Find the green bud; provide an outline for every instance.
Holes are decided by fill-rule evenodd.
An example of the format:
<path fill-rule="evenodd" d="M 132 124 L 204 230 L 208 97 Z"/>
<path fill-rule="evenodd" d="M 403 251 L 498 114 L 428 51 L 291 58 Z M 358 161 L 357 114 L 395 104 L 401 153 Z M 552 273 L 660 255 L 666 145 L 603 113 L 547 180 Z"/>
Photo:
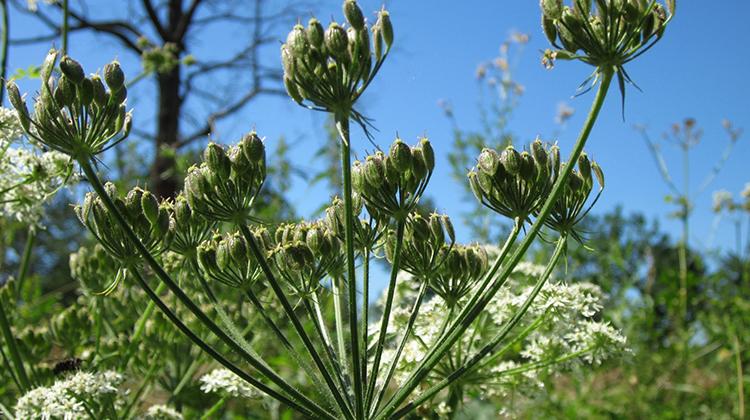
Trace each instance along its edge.
<path fill-rule="evenodd" d="M 214 272 L 218 270 L 216 247 L 211 241 L 205 241 L 199 245 L 197 249 L 197 256 L 198 262 L 200 266 L 205 272 L 209 273 Z"/>
<path fill-rule="evenodd" d="M 533 182 L 536 177 L 536 167 L 535 162 L 532 156 L 526 150 L 520 154 L 521 158 L 521 162 L 520 175 L 525 181 L 529 182 Z"/>
<path fill-rule="evenodd" d="M 43 83 L 46 83 L 50 79 L 55 63 L 57 59 L 58 53 L 55 49 L 50 49 L 40 69 L 40 76 Z"/>
<path fill-rule="evenodd" d="M 557 145 L 553 145 L 550 149 L 549 154 L 551 162 L 551 166 L 554 172 L 555 176 L 556 176 L 560 173 L 561 165 L 560 149 Z"/>
<path fill-rule="evenodd" d="M 479 183 L 478 179 L 477 172 L 471 170 L 467 175 L 471 189 L 475 197 L 479 202 L 483 202 L 483 191 Z"/>
<path fill-rule="evenodd" d="M 306 244 L 314 254 L 318 254 L 320 252 L 323 240 L 323 234 L 321 230 L 314 226 L 307 232 L 305 239 Z"/>
<path fill-rule="evenodd" d="M 543 144 L 541 140 L 537 139 L 531 144 L 531 152 L 535 161 L 541 166 L 546 166 L 548 162 L 548 156 Z"/>
<path fill-rule="evenodd" d="M 423 151 L 419 146 L 411 148 L 412 160 L 412 165 L 411 172 L 416 182 L 418 182 L 426 177 L 428 173 L 427 168 L 424 157 Z"/>
<path fill-rule="evenodd" d="M 508 146 L 500 155 L 500 161 L 503 165 L 505 169 L 509 174 L 514 176 L 520 173 L 521 165 L 521 156 L 512 146 Z"/>
<path fill-rule="evenodd" d="M 359 192 L 363 192 L 365 187 L 365 178 L 362 165 L 360 161 L 354 161 L 351 168 L 352 186 L 353 190 Z"/>
<path fill-rule="evenodd" d="M 123 72 L 118 61 L 114 61 L 104 66 L 104 79 L 107 85 L 112 91 L 116 91 L 122 89 L 124 86 L 125 77 Z"/>
<path fill-rule="evenodd" d="M 240 145 L 244 153 L 249 161 L 256 163 L 260 163 L 265 161 L 265 148 L 263 142 L 260 138 L 255 132 L 251 132 L 243 137 Z"/>
<path fill-rule="evenodd" d="M 123 104 L 127 98 L 127 90 L 124 86 L 117 90 L 110 90 L 109 99 L 109 104 Z"/>
<path fill-rule="evenodd" d="M 568 177 L 568 186 L 573 193 L 578 192 L 584 185 L 584 181 L 578 172 L 574 170 Z"/>
<path fill-rule="evenodd" d="M 419 146 L 421 150 L 422 155 L 422 159 L 424 160 L 426 168 L 428 172 L 433 172 L 435 165 L 435 158 L 434 151 L 431 144 L 427 138 L 422 138 L 419 143 Z"/>
<path fill-rule="evenodd" d="M 461 250 L 462 247 L 454 246 L 449 252 L 445 263 L 448 270 L 451 276 L 459 278 L 463 276 L 464 266 L 465 262 Z"/>
<path fill-rule="evenodd" d="M 220 181 L 224 181 L 228 180 L 231 172 L 231 163 L 223 147 L 215 143 L 209 143 L 204 151 L 203 158 L 208 168 L 217 175 Z"/>
<path fill-rule="evenodd" d="M 288 46 L 286 44 L 282 44 L 281 49 L 281 55 L 284 72 L 288 77 L 293 78 L 296 74 L 295 70 L 296 68 L 294 58 L 289 50 Z"/>
<path fill-rule="evenodd" d="M 443 243 L 445 240 L 445 234 L 441 220 L 441 216 L 436 213 L 432 213 L 429 218 L 429 222 L 430 232 L 433 239 L 436 243 Z"/>
<path fill-rule="evenodd" d="M 372 29 L 373 46 L 374 54 L 377 61 L 381 60 L 383 53 L 383 47 L 382 30 L 379 25 L 375 25 Z"/>
<path fill-rule="evenodd" d="M 63 75 L 59 79 L 57 88 L 55 92 L 56 98 L 62 107 L 63 106 L 72 106 L 76 99 L 76 87 L 74 83 L 67 77 Z M 59 91 L 61 98 L 57 98 L 57 94 Z"/>
<path fill-rule="evenodd" d="M 125 198 L 125 206 L 128 214 L 131 218 L 135 218 L 143 214 L 142 202 L 143 192 L 142 188 L 136 187 L 128 192 Z"/>
<path fill-rule="evenodd" d="M 563 9 L 563 4 L 562 0 L 541 0 L 540 5 L 543 12 L 544 16 L 550 19 L 558 19 L 561 17 Z"/>
<path fill-rule="evenodd" d="M 193 213 L 191 208 L 187 201 L 185 195 L 181 194 L 176 197 L 173 207 L 174 215 L 177 224 L 181 227 L 190 225 L 193 219 Z"/>
<path fill-rule="evenodd" d="M 337 59 L 343 58 L 347 54 L 348 38 L 346 30 L 335 22 L 330 24 L 325 34 L 325 45 L 328 52 Z"/>
<path fill-rule="evenodd" d="M 297 88 L 296 84 L 292 81 L 288 75 L 284 75 L 284 85 L 287 93 L 294 101 L 298 103 L 302 103 L 303 99 L 304 99 Z"/>
<path fill-rule="evenodd" d="M 493 176 L 496 172 L 499 162 L 499 158 L 498 153 L 491 149 L 484 148 L 477 159 L 477 163 L 478 169 L 488 175 Z"/>
<path fill-rule="evenodd" d="M 390 18 L 389 12 L 385 10 L 382 10 L 379 12 L 377 24 L 382 30 L 382 34 L 383 40 L 386 45 L 386 50 L 389 50 L 393 42 L 394 38 L 394 33 L 392 24 Z"/>
<path fill-rule="evenodd" d="M 418 213 L 414 213 L 411 219 L 409 224 L 411 236 L 418 242 L 423 242 L 428 240 L 430 236 L 431 231 L 430 226 L 427 220 Z"/>
<path fill-rule="evenodd" d="M 108 97 L 106 90 L 103 83 L 98 75 L 92 75 L 90 80 L 91 80 L 93 88 L 93 95 L 94 103 L 100 107 L 104 107 L 107 103 Z"/>
<path fill-rule="evenodd" d="M 228 241 L 230 254 L 234 261 L 242 265 L 246 265 L 248 261 L 248 248 L 244 238 L 238 234 L 233 235 L 229 236 Z"/>
<path fill-rule="evenodd" d="M 90 79 L 85 78 L 77 85 L 78 93 L 78 98 L 80 102 L 84 107 L 88 107 L 92 103 L 94 96 L 94 89 L 93 84 Z"/>
<path fill-rule="evenodd" d="M 382 157 L 378 155 L 369 155 L 366 159 L 364 170 L 365 179 L 369 185 L 375 188 L 382 186 L 385 179 L 385 166 Z"/>
<path fill-rule="evenodd" d="M 602 189 L 605 185 L 605 181 L 602 169 L 601 168 L 596 162 L 592 162 L 591 168 L 593 172 L 596 177 L 599 184 Z"/>
<path fill-rule="evenodd" d="M 304 57 L 307 53 L 309 44 L 308 43 L 307 38 L 304 27 L 297 23 L 289 33 L 287 37 L 286 44 L 294 57 L 299 58 Z"/>
<path fill-rule="evenodd" d="M 580 172 L 581 176 L 584 181 L 585 185 L 589 186 L 593 183 L 592 172 L 592 168 L 591 163 L 586 153 L 584 152 L 579 155 L 578 161 L 578 168 Z"/>
<path fill-rule="evenodd" d="M 323 48 L 324 38 L 324 29 L 321 23 L 315 18 L 311 18 L 308 23 L 308 26 L 306 30 L 307 39 L 310 44 L 314 47 L 318 49 Z"/>
<path fill-rule="evenodd" d="M 59 65 L 61 72 L 68 78 L 76 85 L 82 82 L 85 78 L 85 74 L 83 69 L 81 65 L 70 57 L 66 55 L 61 58 Z"/>
<path fill-rule="evenodd" d="M 392 145 L 389 151 L 389 155 L 395 169 L 402 173 L 405 172 L 411 168 L 412 155 L 409 146 L 404 143 L 401 139 L 396 139 Z"/>
<path fill-rule="evenodd" d="M 6 83 L 6 88 L 8 92 L 9 99 L 12 105 L 16 109 L 19 119 L 24 130 L 28 131 L 30 127 L 30 122 L 28 110 L 26 105 L 15 82 L 11 81 Z"/>
<path fill-rule="evenodd" d="M 141 198 L 141 205 L 144 214 L 151 224 L 156 224 L 158 216 L 159 210 L 159 204 L 157 199 L 152 193 L 148 191 L 144 191 Z"/>
<path fill-rule="evenodd" d="M 226 271 L 231 263 L 231 257 L 229 244 L 227 239 L 222 239 L 218 244 L 216 248 L 216 262 L 217 266 L 220 271 Z"/>
<path fill-rule="evenodd" d="M 395 186 L 399 185 L 401 178 L 402 173 L 406 176 L 406 172 L 401 172 L 396 168 L 394 160 L 392 156 L 387 156 L 384 158 L 385 170 L 385 179 L 387 183 L 391 186 Z M 409 155 L 411 158 L 411 154 L 409 151 Z"/>
<path fill-rule="evenodd" d="M 350 25 L 354 28 L 358 30 L 362 30 L 365 25 L 365 20 L 362 12 L 355 0 L 345 0 L 343 4 L 343 12 L 346 19 Z"/>

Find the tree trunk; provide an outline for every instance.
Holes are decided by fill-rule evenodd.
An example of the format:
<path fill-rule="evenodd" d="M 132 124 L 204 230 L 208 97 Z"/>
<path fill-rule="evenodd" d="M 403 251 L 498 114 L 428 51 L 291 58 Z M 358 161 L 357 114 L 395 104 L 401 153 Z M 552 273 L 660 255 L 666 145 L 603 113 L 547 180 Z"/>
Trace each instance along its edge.
<path fill-rule="evenodd" d="M 181 78 L 180 67 L 176 66 L 171 72 L 157 75 L 159 93 L 158 100 L 158 111 L 157 132 L 155 142 L 155 155 L 150 174 L 150 181 L 152 189 L 157 196 L 163 198 L 174 197 L 179 187 L 176 171 L 175 148 L 179 138 L 179 123 L 181 112 L 182 100 L 180 96 L 180 82 Z"/>

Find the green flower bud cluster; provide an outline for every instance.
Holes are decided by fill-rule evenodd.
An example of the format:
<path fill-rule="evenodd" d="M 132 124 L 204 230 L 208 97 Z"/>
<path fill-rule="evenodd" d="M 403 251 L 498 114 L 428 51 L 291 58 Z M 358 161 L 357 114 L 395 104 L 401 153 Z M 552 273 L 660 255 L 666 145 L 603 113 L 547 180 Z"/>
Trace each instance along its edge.
<path fill-rule="evenodd" d="M 270 257 L 277 270 L 295 292 L 303 296 L 312 293 L 319 287 L 319 283 L 326 275 L 339 276 L 343 273 L 344 255 L 341 251 L 343 243 L 325 221 L 319 221 L 284 224 L 279 225 L 275 232 L 275 247 L 271 250 Z"/>
<path fill-rule="evenodd" d="M 67 56 L 61 58 L 59 64 L 60 76 L 56 79 L 52 76 L 59 52 L 53 49 L 49 53 L 41 68 L 41 91 L 34 103 L 34 116 L 30 114 L 16 84 L 12 80 L 6 84 L 10 102 L 16 110 L 22 127 L 28 136 L 49 148 L 66 154 L 76 159 L 88 160 L 124 140 L 129 134 L 132 124 L 131 115 L 126 109 L 127 92 L 124 74 L 118 62 L 114 61 L 104 67 L 104 81 L 109 89 L 108 91 L 99 75 L 85 76 L 84 71 L 79 63 Z"/>
<path fill-rule="evenodd" d="M 604 188 L 604 177 L 602 169 L 597 163 L 590 160 L 585 152 L 580 155 L 577 164 L 577 169 L 573 169 L 567 180 L 567 184 L 560 198 L 555 203 L 551 213 L 545 221 L 545 225 L 561 233 L 571 233 L 575 239 L 581 240 L 574 228 L 590 210 L 599 198 Z M 598 185 L 597 193 L 589 205 L 586 205 L 594 188 L 594 177 Z M 558 172 L 566 169 L 566 163 L 562 163 Z"/>
<path fill-rule="evenodd" d="M 117 263 L 104 248 L 100 243 L 92 247 L 82 246 L 77 252 L 70 254 L 69 263 L 71 277 L 80 282 L 82 289 L 86 295 L 94 295 L 99 294 L 111 284 L 111 279 L 115 278 L 117 271 Z"/>
<path fill-rule="evenodd" d="M 509 146 L 500 153 L 490 149 L 485 149 L 478 155 L 476 167 L 469 172 L 468 176 L 471 188 L 475 196 L 483 205 L 500 214 L 509 218 L 525 220 L 538 209 L 543 203 L 554 182 L 556 174 L 555 168 L 559 163 L 559 149 L 555 146 L 547 150 L 539 139 L 531 144 L 531 151 L 518 152 L 513 146 Z"/>
<path fill-rule="evenodd" d="M 208 278 L 222 283 L 228 286 L 237 288 L 250 286 L 258 279 L 260 272 L 259 266 L 251 253 L 250 247 L 243 236 L 238 232 L 232 232 L 221 236 L 217 234 L 212 238 L 201 243 L 197 249 L 197 259 L 199 266 Z"/>
<path fill-rule="evenodd" d="M 449 305 L 454 305 L 470 292 L 486 272 L 489 266 L 488 256 L 484 248 L 479 245 L 466 245 L 456 244 L 450 248 L 444 250 L 445 255 L 440 256 L 444 260 L 433 275 L 428 278 L 430 288 Z"/>
<path fill-rule="evenodd" d="M 565 6 L 562 0 L 540 0 L 542 12 L 542 26 L 545 34 L 549 41 L 556 49 L 545 52 L 545 64 L 551 67 L 555 58 L 566 59 L 577 59 L 597 67 L 605 65 L 620 67 L 638 56 L 662 38 L 667 24 L 671 19 L 675 10 L 675 0 L 668 0 L 666 8 L 656 1 L 640 0 L 573 0 L 573 7 Z"/>
<path fill-rule="evenodd" d="M 400 268 L 421 279 L 427 279 L 440 269 L 446 257 L 455 244 L 455 233 L 453 225 L 448 216 L 435 213 L 425 217 L 416 212 L 412 212 L 409 216 L 405 225 L 404 236 L 401 255 L 401 263 Z M 389 262 L 393 262 L 397 237 L 395 231 L 390 230 L 385 241 L 385 255 Z"/>
<path fill-rule="evenodd" d="M 184 194 L 192 210 L 213 221 L 227 221 L 243 223 L 247 221 L 253 203 L 260 191 L 266 176 L 266 161 L 264 142 L 253 132 L 244 136 L 240 142 L 227 150 L 215 143 L 209 143 L 203 154 L 203 162 L 198 166 L 191 166 L 185 179 Z"/>
<path fill-rule="evenodd" d="M 204 241 L 208 239 L 216 223 L 203 217 L 193 210 L 183 192 L 175 198 L 174 202 L 169 202 L 169 206 L 175 221 L 175 234 L 173 239 L 170 244 L 170 249 L 178 254 L 185 256 L 194 256 L 197 248 Z"/>
<path fill-rule="evenodd" d="M 125 197 L 120 196 L 114 184 L 106 183 L 105 188 L 108 195 L 139 239 L 152 255 L 158 255 L 167 249 L 174 235 L 174 220 L 171 215 L 167 204 L 158 202 L 153 194 L 138 187 L 131 189 Z M 100 197 L 93 193 L 88 193 L 85 198 L 83 204 L 74 208 L 79 219 L 91 232 L 106 251 L 121 263 L 125 268 L 134 265 L 140 260 L 138 251 L 117 222 L 116 216 L 109 211 Z"/>
<path fill-rule="evenodd" d="M 373 250 L 378 247 L 383 232 L 382 225 L 377 219 L 373 218 L 366 219 L 362 217 L 354 226 L 354 234 L 355 250 L 361 250 L 366 249 Z M 342 199 L 336 196 L 332 200 L 331 204 L 325 210 L 325 214 L 324 221 L 327 227 L 342 243 L 345 239 L 345 212 L 344 203 Z M 362 213 L 363 203 L 360 195 L 354 193 L 353 198 L 353 212 L 355 216 Z"/>
<path fill-rule="evenodd" d="M 79 349 L 91 340 L 92 320 L 89 314 L 89 308 L 83 305 L 71 305 L 57 313 L 53 316 L 49 323 L 48 336 L 48 340 L 55 345 L 69 351 L 75 349 Z"/>
<path fill-rule="evenodd" d="M 375 24 L 370 30 L 360 8 L 354 0 L 344 0 L 343 11 L 349 27 L 332 21 L 326 30 L 316 18 L 309 19 L 307 28 L 300 24 L 294 26 L 281 48 L 281 56 L 284 69 L 284 83 L 290 97 L 301 104 L 305 101 L 312 103 L 315 109 L 332 112 L 350 110 L 380 68 L 393 43 L 393 29 L 388 11 L 380 10 Z"/>
<path fill-rule="evenodd" d="M 409 147 L 400 139 L 396 139 L 390 149 L 388 155 L 380 151 L 366 157 L 364 162 L 358 161 L 353 162 L 352 169 L 352 189 L 363 198 L 368 211 L 374 218 L 383 219 L 393 217 L 399 220 L 404 220 L 416 206 L 425 189 L 434 169 L 435 161 L 434 152 L 428 138 L 422 138 L 417 146 Z"/>

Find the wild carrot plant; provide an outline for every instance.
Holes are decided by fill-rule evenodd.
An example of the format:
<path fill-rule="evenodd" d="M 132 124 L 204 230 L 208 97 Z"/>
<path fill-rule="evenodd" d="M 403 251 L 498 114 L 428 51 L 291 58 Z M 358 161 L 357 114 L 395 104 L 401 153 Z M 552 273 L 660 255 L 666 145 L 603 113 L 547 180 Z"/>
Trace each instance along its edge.
<path fill-rule="evenodd" d="M 603 169 L 582 152 L 615 76 L 622 91 L 630 79 L 624 67 L 659 41 L 674 11 L 674 2 L 627 0 L 576 1 L 568 7 L 560 0 L 541 0 L 543 30 L 556 50 L 545 52 L 545 62 L 571 58 L 593 66 L 592 87 L 597 87 L 591 110 L 566 160 L 559 147 L 537 140 L 524 149 L 482 150 L 467 177 L 476 199 L 498 216 L 511 221 L 513 227 L 500 248 L 458 243 L 448 215 L 423 213 L 419 206 L 435 168 L 435 151 L 426 137 L 411 146 L 398 138 L 388 148 L 352 162 L 352 155 L 362 144 L 351 133 L 352 120 L 371 138 L 371 122 L 356 106 L 387 59 L 396 38 L 389 11 L 380 10 L 372 26 L 354 0 L 343 1 L 344 23 L 332 23 L 326 28 L 315 18 L 293 27 L 280 51 L 288 96 L 304 107 L 333 115 L 339 134 L 342 188 L 321 219 L 268 226 L 254 211 L 268 174 L 264 140 L 253 131 L 229 147 L 210 142 L 201 162 L 188 170 L 183 191 L 173 200 L 161 200 L 141 187 L 122 193 L 97 170 L 97 156 L 127 138 L 134 118 L 127 109 L 125 77 L 116 61 L 104 67 L 103 74 L 87 76 L 78 62 L 52 49 L 41 67 L 42 86 L 31 113 L 14 82 L 7 83 L 8 93 L 25 133 L 37 142 L 74 160 L 93 189 L 74 211 L 100 245 L 79 254 L 72 266 L 86 277 L 104 269 L 116 273 L 113 282 L 89 286 L 106 295 L 136 285 L 152 302 L 138 319 L 133 336 L 149 335 L 149 323 L 168 321 L 222 368 L 202 377 L 203 390 L 223 395 L 210 414 L 231 398 L 266 396 L 310 418 L 380 419 L 408 417 L 415 411 L 455 415 L 468 396 L 502 395 L 515 384 L 535 381 L 535 374 L 579 362 L 597 362 L 623 347 L 624 339 L 609 324 L 594 320 L 602 293 L 594 285 L 570 285 L 549 281 L 570 240 L 583 241 L 576 227 L 598 198 L 604 186 Z M 378 317 L 370 313 L 370 261 L 384 256 L 391 266 Z M 523 257 L 542 232 L 555 251 L 544 266 L 524 265 Z M 265 358 L 259 336 L 267 337 L 288 360 L 284 366 Z M 132 338 L 123 364 L 138 356 L 137 342 Z M 28 395 L 19 412 L 39 399 Z M 117 403 L 105 407 L 119 413 Z"/>

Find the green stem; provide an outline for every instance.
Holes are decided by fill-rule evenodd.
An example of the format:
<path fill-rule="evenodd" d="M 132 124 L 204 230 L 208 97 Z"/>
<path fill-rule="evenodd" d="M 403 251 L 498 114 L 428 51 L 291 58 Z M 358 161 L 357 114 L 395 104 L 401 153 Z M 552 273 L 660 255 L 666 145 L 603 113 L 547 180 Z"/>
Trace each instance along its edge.
<path fill-rule="evenodd" d="M 737 382 L 738 410 L 738 419 L 744 419 L 745 417 L 744 386 L 744 378 L 740 343 L 736 333 L 732 335 L 735 358 Z"/>
<path fill-rule="evenodd" d="M 349 118 L 350 110 L 346 112 L 335 112 L 335 118 L 336 126 L 341 137 L 341 157 L 343 193 L 345 212 L 345 237 L 349 306 L 349 319 L 352 373 L 354 386 L 356 419 L 364 419 L 362 375 L 360 364 L 360 348 L 358 328 L 356 271 L 355 267 L 354 238 L 354 229 L 353 198 L 351 176 L 351 163 Z"/>
<path fill-rule="evenodd" d="M 196 317 L 214 334 L 232 349 L 243 357 L 250 365 L 268 378 L 292 397 L 300 401 L 298 403 L 277 392 L 256 379 L 251 377 L 235 366 L 243 375 L 237 374 L 244 379 L 257 387 L 256 383 L 261 385 L 260 389 L 272 396 L 277 395 L 294 404 L 289 407 L 301 408 L 306 412 L 314 412 L 326 418 L 333 418 L 333 416 L 297 390 L 276 373 L 250 354 L 230 337 L 199 308 L 184 292 L 176 282 L 172 279 L 144 246 L 106 192 L 101 181 L 88 160 L 84 159 L 78 159 L 79 165 L 93 188 L 103 202 L 108 211 L 115 217 L 116 221 L 130 242 L 134 245 L 145 261 L 155 274 Z M 234 365 L 209 346 L 200 346 L 218 361 L 224 360 L 227 364 L 222 363 L 228 368 Z M 164 310 L 166 306 L 144 281 L 142 284 L 157 305 Z M 203 343 L 189 328 L 185 327 L 190 338 L 197 338 L 196 344 Z M 182 324 L 178 318 L 172 314 L 170 318 L 175 325 Z"/>
<path fill-rule="evenodd" d="M 337 341 L 338 350 L 339 356 L 342 360 L 346 360 L 347 353 L 345 343 L 343 319 L 345 315 L 342 302 L 342 289 L 340 283 L 342 279 L 334 276 L 331 280 L 332 289 L 331 289 L 334 306 L 334 319 Z"/>
<path fill-rule="evenodd" d="M 0 82 L 0 105 L 3 102 L 5 90 L 5 84 L 7 73 L 8 54 L 9 36 L 9 20 L 7 0 L 0 0 L 0 19 L 2 22 L 2 28 L 0 34 Z"/>
<path fill-rule="evenodd" d="M 382 354 L 384 349 L 389 321 L 396 288 L 396 282 L 400 267 L 400 262 L 402 250 L 405 227 L 405 220 L 402 219 L 397 222 L 396 239 L 393 261 L 391 269 L 389 285 L 386 294 L 386 300 L 381 317 L 380 326 L 372 367 L 372 372 L 370 376 L 367 391 L 366 406 L 372 409 L 372 402 L 375 392 Z"/>
<path fill-rule="evenodd" d="M 201 420 L 207 420 L 213 418 L 213 417 L 221 408 L 225 403 L 227 398 L 223 397 L 219 400 L 219 401 L 206 411 L 202 417 L 201 415 Z"/>
<path fill-rule="evenodd" d="M 363 274 L 363 285 L 362 289 L 363 295 L 362 301 L 363 301 L 361 324 L 361 333 L 362 337 L 361 341 L 362 347 L 362 353 L 361 357 L 362 363 L 362 379 L 363 383 L 367 383 L 368 351 L 368 339 L 369 305 L 369 265 L 370 251 L 368 247 L 363 250 L 363 262 L 362 266 Z"/>
<path fill-rule="evenodd" d="M 391 362 L 382 386 L 371 408 L 371 412 L 375 410 L 382 400 L 389 384 L 396 370 L 402 352 L 407 343 L 417 317 L 427 289 L 428 283 L 427 279 L 423 279 L 415 302 L 413 306 L 404 332 L 395 354 Z"/>
<path fill-rule="evenodd" d="M 63 56 L 68 54 L 68 46 L 69 24 L 69 0 L 63 0 L 62 4 L 63 16 L 61 32 L 61 48 Z"/>
<path fill-rule="evenodd" d="M 267 263 L 265 257 L 261 251 L 253 234 L 244 223 L 236 223 L 248 243 L 252 254 L 258 263 L 269 284 L 280 302 L 285 312 L 292 323 L 298 335 L 302 341 L 316 366 L 334 397 L 342 413 L 347 418 L 352 418 L 348 403 L 344 398 L 325 365 L 310 338 L 307 334 L 299 319 L 294 312 L 294 309 L 286 297 L 284 292 Z"/>
<path fill-rule="evenodd" d="M 20 264 L 18 276 L 16 280 L 16 297 L 19 298 L 22 292 L 22 286 L 28 274 L 29 269 L 32 256 L 32 252 L 36 237 L 36 229 L 33 225 L 29 227 L 25 245 Z"/>
<path fill-rule="evenodd" d="M 561 172 L 536 219 L 529 229 L 527 234 L 508 262 L 504 266 L 498 279 L 484 294 L 477 305 L 466 306 L 457 320 L 447 333 L 446 337 L 431 349 L 414 372 L 394 396 L 388 402 L 377 418 L 387 418 L 403 403 L 429 372 L 460 337 L 496 293 L 532 244 L 567 184 L 567 180 L 573 166 L 582 152 L 603 104 L 614 74 L 614 68 L 606 67 L 600 69 L 602 78 L 593 103 L 585 122 L 571 153 L 568 160 L 571 164 L 566 166 L 566 170 Z M 500 268 L 497 263 L 495 269 Z"/>
<path fill-rule="evenodd" d="M 137 321 L 135 325 L 134 332 L 130 339 L 130 343 L 126 357 L 123 366 L 127 367 L 134 356 L 139 344 L 139 340 L 145 329 L 146 323 L 151 316 L 155 308 L 155 301 L 149 301 L 146 308 Z M 166 283 L 159 283 L 155 290 L 157 296 L 162 294 L 166 288 Z"/>
<path fill-rule="evenodd" d="M 223 356 L 216 350 L 206 342 L 199 337 L 186 325 L 179 318 L 156 294 L 136 268 L 132 266 L 131 270 L 142 289 L 146 292 L 149 297 L 179 330 L 211 357 L 244 380 L 266 393 L 273 398 L 278 399 L 293 408 L 307 415 L 312 415 L 312 411 L 300 405 L 295 401 L 276 391 L 252 376 L 248 374 Z M 326 418 L 335 419 L 330 414 L 323 416 Z M 320 409 L 321 413 L 328 414 L 321 409 Z"/>
<path fill-rule="evenodd" d="M 10 358 L 14 366 L 16 374 L 20 383 L 22 394 L 31 389 L 31 383 L 28 376 L 20 353 L 18 344 L 12 332 L 10 323 L 5 311 L 6 307 L 4 299 L 0 298 L 0 328 L 10 354 Z"/>
<path fill-rule="evenodd" d="M 393 416 L 397 418 L 404 416 L 424 402 L 431 398 L 440 391 L 474 370 L 484 357 L 492 353 L 499 343 L 503 341 L 514 327 L 518 324 L 545 284 L 565 249 L 566 242 L 566 238 L 563 236 L 558 239 L 558 243 L 550 260 L 544 272 L 537 282 L 534 288 L 522 305 L 514 314 L 513 316 L 491 340 L 462 365 L 437 384 L 431 387 L 420 396 L 406 405 Z M 540 317 L 520 333 L 519 337 L 525 336 L 538 326 L 543 317 Z"/>

